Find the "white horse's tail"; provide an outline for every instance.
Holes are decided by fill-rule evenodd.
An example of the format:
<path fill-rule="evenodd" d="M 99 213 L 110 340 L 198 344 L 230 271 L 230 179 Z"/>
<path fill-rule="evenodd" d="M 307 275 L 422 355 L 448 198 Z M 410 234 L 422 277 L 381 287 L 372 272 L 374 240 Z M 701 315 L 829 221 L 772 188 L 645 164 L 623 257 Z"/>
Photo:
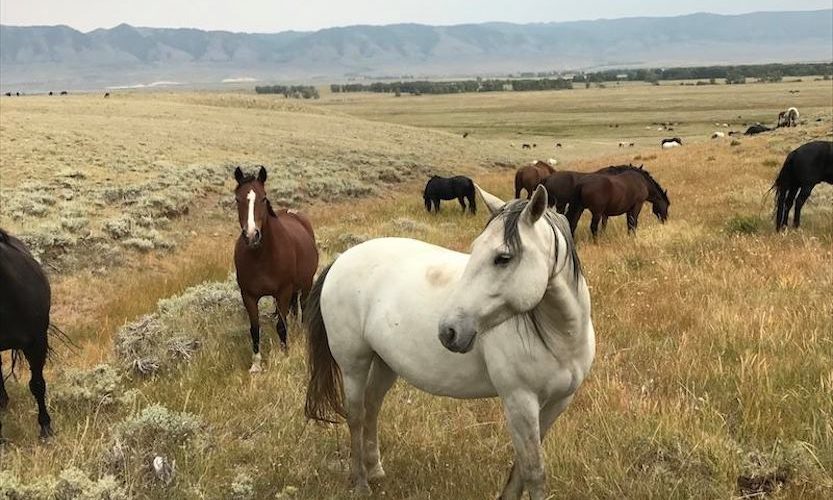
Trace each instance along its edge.
<path fill-rule="evenodd" d="M 344 417 L 346 413 L 344 407 L 344 393 L 341 371 L 330 350 L 326 328 L 321 311 L 320 300 L 324 282 L 332 264 L 323 270 L 314 284 L 309 294 L 303 316 L 307 331 L 307 344 L 309 381 L 306 394 L 305 411 L 307 418 L 329 423 L 336 423 L 339 416 Z"/>

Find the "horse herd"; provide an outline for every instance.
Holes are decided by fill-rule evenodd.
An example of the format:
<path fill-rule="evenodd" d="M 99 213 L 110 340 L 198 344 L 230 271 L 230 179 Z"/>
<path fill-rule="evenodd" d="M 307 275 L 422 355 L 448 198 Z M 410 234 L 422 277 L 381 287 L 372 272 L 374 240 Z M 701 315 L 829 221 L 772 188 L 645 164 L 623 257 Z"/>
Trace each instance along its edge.
<path fill-rule="evenodd" d="M 554 169 L 550 162 L 537 161 L 517 169 L 514 180 L 515 199 L 521 198 L 525 190 L 526 199 L 530 199 L 538 186 L 543 186 L 547 195 L 547 205 L 555 208 L 556 212 L 566 216 L 572 234 L 574 235 L 578 222 L 585 209 L 592 213 L 590 228 L 593 238 L 597 237 L 600 222 L 602 231 L 606 228 L 608 218 L 612 216 L 627 215 L 628 232 L 636 232 L 639 215 L 645 202 L 651 203 L 654 215 L 662 222 L 667 221 L 670 202 L 667 192 L 643 166 L 623 165 L 606 167 L 590 173 Z M 439 211 L 440 201 L 457 199 L 465 212 L 466 208 L 465 200 L 469 200 L 469 209 L 472 214 L 476 212 L 475 193 L 475 184 L 470 178 L 463 176 L 445 178 L 435 175 L 430 178 L 425 187 L 423 194 L 425 206 L 428 211 Z"/>
<path fill-rule="evenodd" d="M 464 210 L 476 213 L 475 190 L 491 215 L 468 255 L 407 238 L 377 238 L 349 248 L 316 276 L 319 260 L 314 231 L 309 219 L 294 210 L 275 210 L 267 196 L 265 167 L 252 176 L 236 168 L 234 190 L 240 233 L 235 242 L 234 260 L 243 303 L 249 316 L 253 355 L 250 372 L 261 372 L 260 333 L 257 304 L 261 297 L 272 296 L 276 304 L 277 330 L 282 350 L 287 346 L 286 315 L 302 311 L 306 331 L 308 382 L 304 413 L 310 419 L 332 422 L 345 417 L 350 433 L 352 486 L 357 493 L 369 493 L 369 482 L 384 477 L 376 425 L 384 397 L 399 376 L 427 393 L 464 399 L 500 397 L 515 450 L 514 464 L 499 498 L 520 498 L 525 489 L 533 500 L 547 498 L 541 442 L 558 415 L 566 409 L 589 372 L 595 352 L 594 330 L 590 313 L 590 294 L 572 236 L 583 210 L 592 212 L 591 229 L 595 237 L 599 223 L 604 227 L 608 217 L 627 214 L 629 231 L 635 231 L 642 203 L 649 202 L 660 221 L 668 219 L 669 195 L 643 166 L 623 165 L 606 167 L 591 173 L 559 171 L 542 161 L 517 170 L 514 200 L 502 201 L 463 176 L 430 179 L 423 192 L 426 210 L 439 210 L 439 200 L 457 199 Z M 47 276 L 21 241 L 0 229 L 0 350 L 21 350 L 33 372 L 29 387 L 38 404 L 38 420 L 43 438 L 53 434 L 45 402 L 46 386 L 42 372 L 48 351 L 50 292 Z M 814 141 L 791 151 L 772 188 L 776 191 L 776 228 L 781 230 L 795 201 L 794 225 L 799 225 L 801 207 L 817 182 L 833 183 L 833 141 Z M 0 377 L 0 408 L 9 400 Z"/>

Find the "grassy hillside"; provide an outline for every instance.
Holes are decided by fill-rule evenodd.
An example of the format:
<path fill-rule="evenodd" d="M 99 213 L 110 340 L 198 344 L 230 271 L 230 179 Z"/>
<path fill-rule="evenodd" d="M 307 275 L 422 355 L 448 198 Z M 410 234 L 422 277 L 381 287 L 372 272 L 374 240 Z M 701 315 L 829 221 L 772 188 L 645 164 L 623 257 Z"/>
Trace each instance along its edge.
<path fill-rule="evenodd" d="M 833 306 L 829 299 L 833 290 L 833 188 L 820 185 L 805 210 L 803 229 L 775 235 L 770 227 L 771 199 L 764 196 L 787 151 L 813 137 L 831 137 L 830 108 L 818 108 L 825 121 L 731 143 L 703 140 L 669 152 L 650 145 L 620 151 L 609 137 L 581 136 L 576 141 L 606 145 L 566 157 L 569 167 L 584 170 L 631 161 L 644 164 L 670 193 L 670 221 L 662 226 L 645 210 L 637 237 L 628 237 L 623 220 L 614 220 L 597 245 L 589 242 L 585 219 L 578 233 L 579 250 L 591 290 L 598 347 L 592 374 L 545 444 L 550 489 L 559 497 L 724 498 L 767 492 L 782 498 L 828 498 L 833 488 L 833 371 Z M 82 346 L 78 354 L 58 345 L 59 356 L 47 375 L 56 436 L 48 445 L 37 441 L 33 403 L 22 380 L 7 382 L 13 405 L 3 415 L 3 432 L 11 441 L 0 449 L 0 490 L 33 493 L 79 490 L 155 498 L 346 498 L 347 427 L 324 427 L 304 422 L 305 359 L 302 328 L 292 324 L 288 356 L 279 352 L 267 301 L 263 302 L 266 372 L 252 378 L 247 372 L 250 356 L 248 329 L 234 283 L 227 280 L 235 221 L 226 208 L 172 218 L 169 234 L 183 234 L 176 248 L 128 254 L 127 262 L 100 273 L 84 270 L 55 276 L 56 318 Z M 246 150 L 252 164 L 271 157 L 270 165 L 288 165 L 269 137 L 292 137 L 292 151 L 303 159 L 305 149 L 334 155 L 369 142 L 368 156 L 396 159 L 403 155 L 422 165 L 443 159 L 462 168 L 537 153 L 513 151 L 504 132 L 477 142 L 434 131 L 359 120 L 326 109 L 327 101 L 301 112 L 255 110 L 256 122 L 231 135 L 238 109 L 198 103 L 218 96 L 125 96 L 125 109 L 134 109 L 133 135 L 100 125 L 83 127 L 62 113 L 16 109 L 18 126 L 34 127 L 38 116 L 58 120 L 90 137 L 111 133 L 115 136 L 93 149 L 103 156 L 120 147 L 139 152 L 140 134 L 153 134 L 151 145 L 168 144 L 177 165 L 232 162 Z M 428 396 L 400 382 L 390 393 L 379 422 L 387 479 L 374 489 L 379 498 L 484 498 L 499 492 L 513 453 L 498 400 L 460 401 Z M 314 219 L 324 262 L 358 241 L 377 236 L 406 235 L 464 251 L 482 228 L 487 215 L 463 216 L 449 203 L 438 216 L 425 213 L 420 200 L 421 179 L 405 178 L 401 184 L 376 184 L 377 195 L 360 199 L 299 201 Z M 501 197 L 511 196 L 512 170 L 471 168 L 478 182 Z M 21 184 L 8 184 L 6 174 L 29 157 L 24 151 L 7 156 L 8 136 L 5 101 L 3 105 L 3 193 L 19 193 Z M 151 473 L 150 460 L 158 454 L 177 464 L 175 479 L 166 486 Z M 605 110 L 631 94 L 610 90 L 592 109 Z M 151 375 L 140 375 L 135 360 L 154 357 L 161 368 Z M 142 179 L 162 178 L 146 156 L 139 157 Z M 660 87 L 648 121 L 669 112 Z M 459 118 L 459 110 L 441 97 L 423 103 L 447 102 L 448 130 Z M 186 138 L 206 137 L 201 160 Z M 542 93 L 528 97 L 544 110 L 553 94 Z M 160 108 L 177 119 L 141 121 L 143 114 L 158 116 Z M 201 207 L 216 203 L 213 191 L 193 203 Z M 72 161 L 72 147 L 63 143 L 55 152 Z M 32 163 L 25 175 L 51 178 Z M 221 96 L 221 100 L 260 103 L 250 97 Z M 410 135 L 404 145 L 386 135 L 392 132 Z M 508 108 L 490 118 L 497 122 L 513 115 Z M 318 129 L 339 120 L 350 127 L 337 129 Z M 92 169 L 83 187 L 103 175 Z M 605 120 L 626 122 L 626 115 L 610 114 Z M 217 187 L 216 199 L 222 199 L 229 183 Z M 81 109 L 98 103 L 78 97 Z M 719 97 L 705 93 L 704 107 Z M 363 113 L 379 112 L 375 101 Z"/>

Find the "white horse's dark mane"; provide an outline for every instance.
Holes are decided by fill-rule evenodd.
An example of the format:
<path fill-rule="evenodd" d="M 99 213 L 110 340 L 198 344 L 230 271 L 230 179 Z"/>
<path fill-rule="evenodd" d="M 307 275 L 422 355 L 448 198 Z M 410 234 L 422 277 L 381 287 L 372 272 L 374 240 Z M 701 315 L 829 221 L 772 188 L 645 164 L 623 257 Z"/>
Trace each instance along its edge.
<path fill-rule="evenodd" d="M 499 210 L 492 214 L 486 225 L 499 218 L 503 218 L 504 226 L 504 242 L 513 253 L 520 254 L 522 250 L 519 228 L 520 217 L 524 209 L 528 204 L 529 200 L 514 200 L 507 203 Z M 578 286 L 579 278 L 582 274 L 581 265 L 567 220 L 561 215 L 551 209 L 547 209 L 543 216 L 550 226 L 556 239 L 555 252 L 555 260 L 557 264 L 559 258 L 557 240 L 558 232 L 564 237 L 567 249 L 565 257 L 572 263 L 574 285 Z"/>

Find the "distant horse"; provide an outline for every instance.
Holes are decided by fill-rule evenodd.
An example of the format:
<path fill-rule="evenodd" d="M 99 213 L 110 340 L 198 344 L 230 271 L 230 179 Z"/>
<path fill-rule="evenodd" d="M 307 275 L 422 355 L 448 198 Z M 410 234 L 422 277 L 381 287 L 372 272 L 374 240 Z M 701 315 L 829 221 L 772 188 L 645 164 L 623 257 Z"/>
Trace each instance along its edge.
<path fill-rule="evenodd" d="M 110 93 L 108 92 L 107 91 L 104 95 L 104 98 L 108 98 L 110 97 Z"/>
<path fill-rule="evenodd" d="M 464 132 L 462 135 L 463 138 L 467 138 L 469 134 L 469 132 Z"/>
<path fill-rule="evenodd" d="M 672 148 L 682 146 L 683 142 L 678 136 L 673 138 L 667 138 L 661 140 L 661 147 L 664 149 Z"/>
<path fill-rule="evenodd" d="M 803 145 L 789 153 L 772 187 L 776 191 L 775 214 L 775 222 L 776 232 L 784 229 L 788 224 L 789 213 L 794 201 L 795 205 L 793 224 L 797 229 L 800 225 L 801 210 L 816 184 L 823 182 L 833 184 L 833 142 L 827 141 L 815 141 Z"/>
<path fill-rule="evenodd" d="M 565 171 L 557 171 L 540 182 L 547 188 L 548 196 L 548 203 L 550 207 L 555 206 L 558 213 L 565 214 L 567 205 L 574 197 L 576 183 L 583 177 L 592 174 L 589 172 Z M 601 174 L 615 174 L 622 173 L 623 169 L 631 165 L 622 165 L 605 167 L 592 173 Z"/>
<path fill-rule="evenodd" d="M 560 143 L 556 143 L 555 147 L 558 149 L 561 149 L 562 148 L 562 144 Z"/>
<path fill-rule="evenodd" d="M 786 110 L 779 113 L 778 118 L 777 124 L 777 128 L 784 127 L 793 127 L 797 126 L 800 115 L 796 107 L 791 107 Z"/>
<path fill-rule="evenodd" d="M 654 215 L 663 223 L 667 220 L 670 203 L 667 193 L 647 171 L 641 168 L 629 167 L 617 175 L 590 174 L 577 182 L 575 194 L 567 212 L 567 216 L 573 234 L 584 209 L 591 210 L 592 218 L 590 227 L 594 241 L 597 237 L 599 222 L 603 222 L 601 230 L 605 230 L 607 217 L 627 214 L 628 233 L 634 233 L 637 227 L 639 214 L 645 201 L 651 202 Z"/>
<path fill-rule="evenodd" d="M 766 132 L 773 130 L 761 124 L 756 124 L 751 126 L 745 131 L 744 135 L 755 135 Z"/>
<path fill-rule="evenodd" d="M 515 175 L 514 185 L 515 187 L 515 198 L 521 198 L 521 190 L 526 190 L 527 194 L 526 199 L 530 198 L 534 190 L 541 181 L 549 175 L 556 172 L 551 163 L 545 162 L 539 160 L 518 169 Z"/>
<path fill-rule="evenodd" d="M 49 96 L 53 96 L 54 92 L 53 94 L 53 91 L 49 91 L 48 94 Z"/>
<path fill-rule="evenodd" d="M 12 93 L 10 92 L 6 92 L 4 95 L 8 97 L 11 97 L 12 95 Z"/>
<path fill-rule="evenodd" d="M 273 209 L 265 191 L 266 171 L 262 166 L 257 176 L 245 175 L 238 166 L 234 173 L 236 181 L 235 196 L 241 233 L 235 244 L 234 258 L 238 283 L 250 323 L 250 331 L 253 347 L 253 360 L 250 373 L 261 371 L 260 336 L 258 301 L 262 296 L 272 296 L 276 302 L 277 330 L 282 350 L 287 351 L 287 328 L 285 319 L 290 310 L 296 311 L 299 298 L 304 303 L 311 287 L 318 264 L 318 253 L 313 229 L 309 220 L 303 215 L 294 211 Z"/>
<path fill-rule="evenodd" d="M 64 96 L 62 95 L 68 95 L 68 92 L 66 91 L 61 91 L 60 94 L 60 95 Z"/>
<path fill-rule="evenodd" d="M 468 202 L 468 208 L 471 214 L 475 214 L 477 209 L 476 203 L 474 182 L 469 178 L 464 176 L 457 176 L 446 178 L 434 175 L 428 180 L 425 187 L 423 196 L 425 207 L 428 212 L 432 212 L 432 205 L 435 212 L 440 212 L 440 200 L 452 200 L 457 199 L 464 213 L 466 209 L 466 199 Z"/>
<path fill-rule="evenodd" d="M 41 438 L 46 438 L 52 435 L 51 420 L 45 403 L 46 383 L 42 372 L 49 353 L 48 336 L 50 321 L 51 292 L 48 280 L 41 267 L 22 242 L 0 229 L 0 351 L 11 350 L 21 350 L 29 365 L 31 374 L 29 388 L 37 403 Z M 9 400 L 4 384 L 5 378 L 2 374 L 2 362 L 0 358 L 0 408 L 6 408 Z"/>
<path fill-rule="evenodd" d="M 378 416 L 386 394 L 399 376 L 427 393 L 463 399 L 500 397 L 515 450 L 514 464 L 499 498 L 519 499 L 526 488 L 532 500 L 542 500 L 548 496 L 542 441 L 558 415 L 567 408 L 589 372 L 594 356 L 595 344 L 589 293 L 565 218 L 546 208 L 547 192 L 540 185 L 530 200 L 513 200 L 506 204 L 487 192 L 479 191 L 492 215 L 485 229 L 473 242 L 470 255 L 405 238 L 378 238 L 350 248 L 317 278 L 306 309 L 309 382 L 307 389 L 305 411 L 307 418 L 329 422 L 345 416 L 350 434 L 350 478 L 355 494 L 370 494 L 368 481 L 384 477 L 377 430 Z M 455 425 L 445 425 L 450 433 Z"/>
<path fill-rule="evenodd" d="M 522 144 L 522 149 L 530 149 L 533 147 L 529 144 L 527 143 L 523 143 L 525 144 Z"/>

